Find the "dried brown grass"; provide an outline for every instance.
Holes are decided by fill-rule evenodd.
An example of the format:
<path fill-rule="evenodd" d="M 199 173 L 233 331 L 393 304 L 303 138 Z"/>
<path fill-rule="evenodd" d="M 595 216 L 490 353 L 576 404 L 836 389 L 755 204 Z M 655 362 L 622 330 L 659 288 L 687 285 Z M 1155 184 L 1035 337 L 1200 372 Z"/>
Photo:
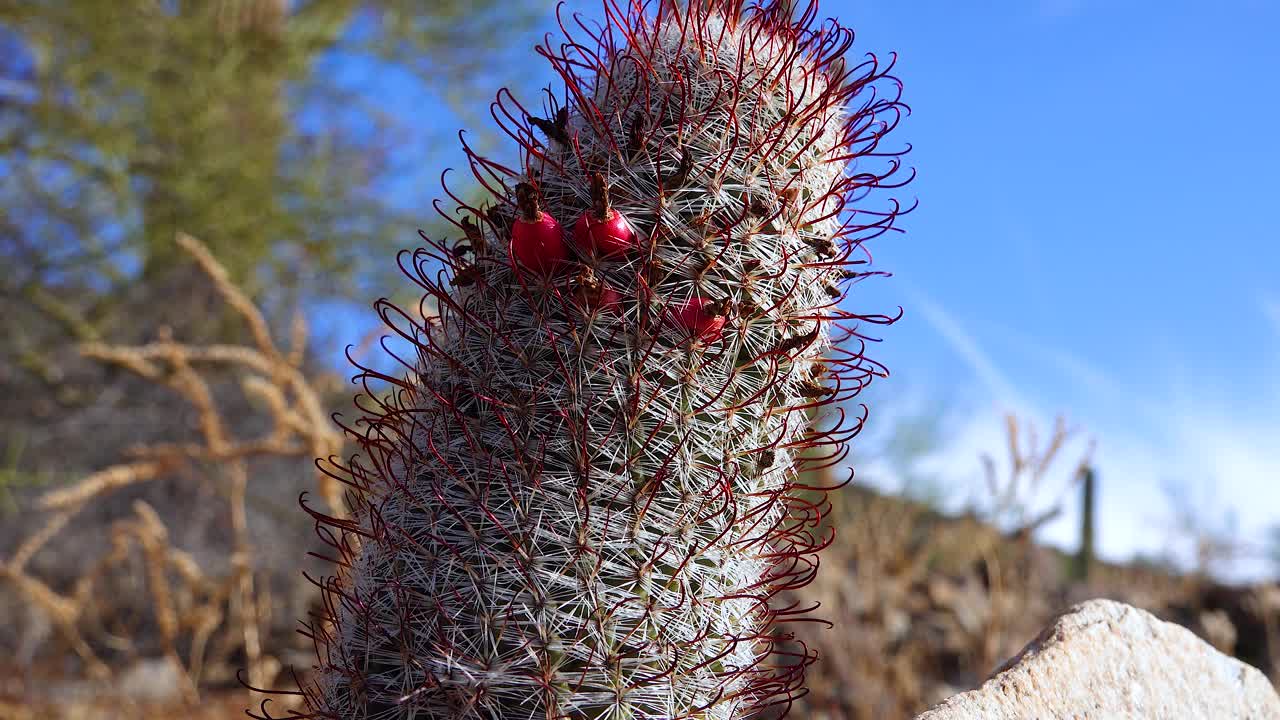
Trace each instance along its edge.
<path fill-rule="evenodd" d="M 823 554 L 821 571 L 813 584 L 797 593 L 797 600 L 822 602 L 819 614 L 833 623 L 831 629 L 808 623 L 793 628 L 798 640 L 818 649 L 821 660 L 809 670 L 808 694 L 793 712 L 793 716 L 823 720 L 906 720 L 958 691 L 972 687 L 1034 637 L 1055 612 L 1084 596 L 1118 595 L 1152 608 L 1168 602 L 1180 588 L 1167 576 L 1134 576 L 1108 565 L 1096 586 L 1072 589 L 1065 573 L 1065 558 L 1034 543 L 1034 531 L 1059 513 L 1067 488 L 1052 487 L 1047 479 L 1062 464 L 1074 432 L 1061 420 L 1042 438 L 1031 424 L 1010 415 L 1007 425 L 1009 459 L 1000 473 L 992 459 L 984 458 L 992 504 L 982 514 L 947 517 L 922 504 L 856 487 L 845 488 L 837 497 L 832 521 L 839 529 L 839 541 Z M 1140 600 L 1132 596 L 1134 585 L 1145 583 L 1147 592 Z M 1089 445 L 1079 463 L 1088 462 Z"/>
<path fill-rule="evenodd" d="M 84 626 L 93 625 L 105 578 L 131 570 L 140 559 L 163 654 L 182 678 L 181 691 L 188 704 L 199 702 L 201 684 L 209 664 L 243 656 L 249 683 L 259 688 L 270 684 L 282 665 L 263 645 L 261 634 L 268 602 L 255 582 L 252 560 L 257 552 L 247 526 L 247 502 L 251 461 L 262 457 L 327 458 L 339 453 L 343 440 L 329 422 L 317 391 L 302 370 L 308 328 L 299 316 L 292 325 L 288 350 L 278 347 L 260 310 L 229 279 L 225 270 L 200 242 L 183 234 L 177 240 L 250 333 L 251 344 L 194 346 L 177 341 L 162 327 L 153 342 L 132 347 L 93 342 L 81 346 L 82 355 L 128 371 L 149 382 L 167 387 L 188 402 L 198 416 L 198 442 L 148 444 L 131 448 L 120 462 L 39 497 L 35 507 L 47 515 L 42 528 L 28 537 L 0 566 L 0 577 L 15 585 L 27 600 L 43 610 L 94 679 L 110 679 L 115 670 L 101 659 L 85 635 Z M 226 504 L 231 526 L 232 548 L 229 574 L 209 577 L 191 555 L 171 545 L 168 528 L 152 506 L 135 501 L 132 515 L 113 521 L 106 551 L 89 565 L 70 590 L 60 592 L 28 570 L 31 561 L 86 508 L 121 489 L 181 474 L 213 485 Z M 258 437 L 238 438 L 231 430 L 244 424 L 221 414 L 209 375 L 216 372 L 236 375 L 245 396 L 258 401 L 270 420 L 268 429 Z M 341 489 L 334 478 L 317 472 L 321 492 L 332 515 L 345 513 Z M 130 650 L 132 638 L 115 636 L 116 650 Z"/>

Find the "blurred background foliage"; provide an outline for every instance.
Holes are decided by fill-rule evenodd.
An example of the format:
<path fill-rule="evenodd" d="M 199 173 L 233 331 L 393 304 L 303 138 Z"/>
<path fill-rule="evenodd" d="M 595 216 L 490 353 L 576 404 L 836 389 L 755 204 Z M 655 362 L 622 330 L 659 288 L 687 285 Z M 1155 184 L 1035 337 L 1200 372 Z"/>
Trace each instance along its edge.
<path fill-rule="evenodd" d="M 177 249 L 174 234 L 186 231 L 206 244 L 241 288 L 278 324 L 310 300 L 356 298 L 364 305 L 391 283 L 393 250 L 414 242 L 413 230 L 434 220 L 431 208 L 405 205 L 403 183 L 415 167 L 441 164 L 428 154 L 434 145 L 455 145 L 451 127 L 390 111 L 380 96 L 380 79 L 393 75 L 400 92 L 433 101 L 416 112 L 435 115 L 482 105 L 498 85 L 519 81 L 519 63 L 506 61 L 532 19 L 550 6 L 540 0 L 108 0 L 102 1 L 25 0 L 0 3 L 0 266 L 0 333 L 0 391 L 20 413 L 4 412 L 0 438 L 38 459 L 47 437 L 88 405 L 103 400 L 111 380 L 79 360 L 73 344 L 95 340 L 134 341 L 163 324 L 190 341 L 234 339 L 236 329 Z"/>
<path fill-rule="evenodd" d="M 387 272 L 387 249 L 399 246 L 427 213 L 397 204 L 387 186 L 407 162 L 431 164 L 430 157 L 404 157 L 438 126 L 391 115 L 363 90 L 372 77 L 392 72 L 445 102 L 464 103 L 489 94 L 507 47 L 532 15 L 529 4 L 492 0 L 466 1 L 242 0 L 66 2 L 39 0 L 0 4 L 0 206 L 0 256 L 10 269 L 2 281 L 7 348 L 33 364 L 50 339 L 34 337 L 30 325 L 52 325 L 78 340 L 102 336 L 123 322 L 132 323 L 127 290 L 170 277 L 179 256 L 172 238 L 180 230 L 201 238 L 252 297 L 308 292 L 314 296 L 368 292 L 375 274 Z"/>
<path fill-rule="evenodd" d="M 5 254 L 24 271 L 8 288 L 81 334 L 94 332 L 122 284 L 164 275 L 178 256 L 172 238 L 178 229 L 202 238 L 238 281 L 258 295 L 265 287 L 298 288 L 304 280 L 313 293 L 353 290 L 373 267 L 386 265 L 373 251 L 392 246 L 422 214 L 407 212 L 379 191 L 399 165 L 397 135 L 434 126 L 391 116 L 362 91 L 363 81 L 385 71 L 419 83 L 445 101 L 474 100 L 473 93 L 489 94 L 495 68 L 531 13 L 520 2 L 469 1 L 239 0 L 84 2 L 45 1 L 10 3 L 0 9 L 2 73 L 0 116 L 4 207 L 25 209 L 23 218 L 5 217 Z M 72 313 L 49 297 L 60 283 L 100 295 L 92 313 Z"/>
<path fill-rule="evenodd" d="M 74 678 L 110 671 L 117 679 L 150 657 L 178 658 L 201 684 L 234 684 L 234 668 L 249 665 L 260 680 L 278 662 L 309 602 L 299 563 L 314 538 L 295 498 L 317 487 L 307 439 L 333 432 L 329 420 L 298 422 L 295 405 L 328 411 L 350 406 L 334 350 L 357 338 L 307 340 L 308 320 L 326 332 L 325 321 L 399 288 L 394 251 L 417 244 L 416 229 L 434 232 L 438 172 L 454 158 L 456 122 L 480 129 L 468 139 L 483 148 L 491 139 L 474 117 L 500 86 L 526 83 L 531 23 L 550 14 L 551 0 L 0 0 L 0 428 L 0 625 L 0 650 L 7 654 L 0 700 L 37 686 L 58 694 L 44 670 Z M 43 501 L 65 488 L 87 491 L 59 511 Z M 178 235 L 197 237 L 214 265 L 179 247 Z M 171 586 L 170 603 L 154 593 Z"/>

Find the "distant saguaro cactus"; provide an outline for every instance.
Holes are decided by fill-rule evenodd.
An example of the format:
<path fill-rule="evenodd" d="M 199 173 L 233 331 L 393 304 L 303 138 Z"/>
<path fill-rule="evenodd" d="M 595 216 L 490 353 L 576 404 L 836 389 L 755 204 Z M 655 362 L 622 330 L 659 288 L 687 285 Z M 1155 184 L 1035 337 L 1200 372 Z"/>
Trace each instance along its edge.
<path fill-rule="evenodd" d="M 840 464 L 862 418 L 847 423 L 843 404 L 884 368 L 863 356 L 865 326 L 894 319 L 840 309 L 848 284 L 871 274 L 862 243 L 894 229 L 899 203 L 866 204 L 873 190 L 899 187 L 900 150 L 880 146 L 903 113 L 897 82 L 877 57 L 845 63 L 854 35 L 833 21 L 817 22 L 816 3 L 771 2 L 746 8 L 741 0 L 609 2 L 603 25 L 561 18 L 579 34 L 538 48 L 564 83 L 535 118 L 504 90 L 493 115 L 523 151 L 518 171 L 468 151 L 475 180 L 493 193 L 491 207 L 461 206 L 455 222 L 466 240 L 401 254 L 403 270 L 426 292 L 420 314 L 379 303 L 382 318 L 418 351 L 403 379 L 364 369 L 363 420 L 346 428 L 363 447 L 338 473 L 352 488 L 349 520 L 314 514 L 338 564 L 336 576 L 323 581 L 326 614 L 308 625 L 320 651 L 317 676 L 302 689 L 309 718 L 649 719 L 745 717 L 798 696 L 812 653 L 783 646 L 772 625 L 808 609 L 776 602 L 779 592 L 804 586 L 818 569 L 815 553 L 832 539 L 822 528 L 826 489 L 801 485 L 798 472 Z"/>
<path fill-rule="evenodd" d="M 1075 561 L 1075 575 L 1077 580 L 1088 581 L 1095 561 L 1095 521 L 1096 499 L 1096 472 L 1092 466 L 1086 465 L 1080 469 L 1081 483 L 1081 520 L 1079 544 Z"/>

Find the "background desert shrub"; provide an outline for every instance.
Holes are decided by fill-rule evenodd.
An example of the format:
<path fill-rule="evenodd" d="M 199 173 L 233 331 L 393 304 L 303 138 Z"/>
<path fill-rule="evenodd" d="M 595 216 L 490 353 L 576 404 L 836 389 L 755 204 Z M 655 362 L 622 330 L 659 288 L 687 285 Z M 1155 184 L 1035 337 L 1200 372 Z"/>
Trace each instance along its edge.
<path fill-rule="evenodd" d="M 134 375 L 142 383 L 163 387 L 183 402 L 186 412 L 169 420 L 186 423 L 164 440 L 133 445 L 123 458 L 66 487 L 47 489 L 33 502 L 40 528 L 15 543 L 0 572 L 19 594 L 11 608 L 24 610 L 26 635 L 16 637 L 15 655 L 27 665 L 38 665 L 42 633 L 55 632 L 60 640 L 42 649 L 55 654 L 73 652 L 88 676 L 105 680 L 140 658 L 162 655 L 181 677 L 183 694 L 194 702 L 202 684 L 227 683 L 236 667 L 245 666 L 253 682 L 268 683 L 280 669 L 280 659 L 266 649 L 289 646 L 272 634 L 281 616 L 305 610 L 296 567 L 305 525 L 281 498 L 317 484 L 329 514 L 341 516 L 346 510 L 337 482 L 306 467 L 341 450 L 341 438 L 329 423 L 324 405 L 332 400 L 318 392 L 305 371 L 305 325 L 299 317 L 290 328 L 291 348 L 274 342 L 269 324 L 202 245 L 184 235 L 177 242 L 190 255 L 208 283 L 243 324 L 253 344 L 184 344 L 162 327 L 153 341 L 131 347 L 91 343 L 80 346 L 82 355 Z M 228 392 L 229 383 L 239 384 L 239 393 Z"/>
<path fill-rule="evenodd" d="M 804 624 L 795 626 L 796 637 L 828 660 L 815 664 L 809 685 L 812 691 L 797 708 L 801 716 L 831 720 L 910 718 L 953 694 L 974 687 L 1033 638 L 1063 608 L 1091 598 L 1110 598 L 1150 610 L 1163 618 L 1187 626 L 1217 648 L 1257 666 L 1275 680 L 1280 674 L 1275 650 L 1280 644 L 1274 629 L 1280 617 L 1280 597 L 1273 584 L 1236 587 L 1172 567 L 1096 561 L 1087 579 L 1077 575 L 1074 552 L 1041 545 L 1035 541 L 1037 521 L 1073 499 L 1043 481 L 1055 466 L 1066 466 L 1068 477 L 1089 458 L 1061 454 L 1071 434 L 1061 422 L 1036 443 L 1029 440 L 1036 432 L 1030 422 L 1010 417 L 1005 452 L 1017 457 L 1003 468 L 1009 475 L 988 479 L 987 485 L 996 489 L 1021 488 L 1013 493 L 993 492 L 984 510 L 947 515 L 925 501 L 854 485 L 835 493 L 832 522 L 845 529 L 845 539 L 823 554 L 823 569 L 813 584 L 794 596 L 820 602 L 832 627 Z M 989 453 L 975 453 L 975 466 L 993 468 Z M 1025 494 L 1050 491 L 1047 505 Z M 918 431 L 913 420 L 903 428 L 911 434 Z M 1040 482 L 1021 474 L 1037 471 Z"/>

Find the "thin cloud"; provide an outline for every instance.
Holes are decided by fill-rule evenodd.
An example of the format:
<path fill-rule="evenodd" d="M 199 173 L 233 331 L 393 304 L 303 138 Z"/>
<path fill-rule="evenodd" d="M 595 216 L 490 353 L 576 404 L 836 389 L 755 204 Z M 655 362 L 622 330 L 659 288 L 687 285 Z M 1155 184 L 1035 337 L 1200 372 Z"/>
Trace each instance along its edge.
<path fill-rule="evenodd" d="M 998 401 L 1009 408 L 1021 408 L 1026 406 L 1013 384 L 980 344 L 976 336 L 967 330 L 960 321 L 918 289 L 907 288 L 914 310 L 918 311 L 925 321 L 965 363 Z"/>
<path fill-rule="evenodd" d="M 1057 370 L 1068 382 L 1074 396 L 1091 401 L 1091 406 L 1137 412 L 1146 424 L 1162 424 L 1167 418 L 1167 409 L 1133 391 L 1132 387 L 1124 383 L 1094 363 L 1071 351 L 1034 340 L 1028 336 L 1005 328 L 1002 334 L 1024 352 L 1037 358 L 1036 367 L 1047 366 Z"/>
<path fill-rule="evenodd" d="M 1273 439 L 1280 436 L 1280 420 L 1262 396 L 1249 403 L 1228 403 L 1212 376 L 1198 375 L 1198 382 L 1187 384 L 1174 382 L 1133 385 L 1071 351 L 1006 330 L 1001 332 L 1001 346 L 1015 349 L 1018 364 L 1038 368 L 1037 387 L 1070 388 L 1068 413 L 1099 443 L 1094 458 L 1102 476 L 1100 504 L 1100 551 L 1118 561 L 1138 552 L 1161 552 L 1173 541 L 1182 559 L 1190 561 L 1190 537 L 1179 535 L 1177 499 L 1169 496 L 1170 483 L 1181 492 L 1190 492 L 1198 482 L 1211 488 L 1210 501 L 1194 504 L 1205 527 L 1222 527 L 1226 517 L 1235 517 L 1240 540 L 1257 542 L 1269 526 L 1279 522 L 1280 456 Z M 969 485 L 976 477 L 978 451 L 999 451 L 1003 446 L 1003 412 L 1008 409 L 1046 429 L 1050 418 L 1029 405 L 980 339 L 944 308 L 917 289 L 907 288 L 915 314 L 959 357 L 968 371 L 1004 408 L 986 407 L 973 414 L 950 443 L 925 464 L 950 476 L 969 475 Z M 1065 515 L 1046 529 L 1041 539 L 1066 547 L 1075 545 L 1078 510 L 1074 498 L 1068 498 Z M 1264 576 L 1268 569 L 1254 545 L 1231 566 L 1218 569 L 1226 578 L 1243 579 Z M 1264 297 L 1261 306 L 1269 324 L 1280 338 L 1280 301 Z M 1068 452 L 1064 467 L 1075 461 Z M 1160 374 L 1148 374 L 1147 380 L 1158 379 Z"/>
<path fill-rule="evenodd" d="M 1176 499 L 1166 496 L 1170 482 L 1181 492 L 1193 492 L 1200 483 L 1212 489 L 1206 502 L 1193 503 L 1206 527 L 1220 527 L 1226 517 L 1235 516 L 1244 552 L 1233 567 L 1219 569 L 1227 576 L 1241 579 L 1265 575 L 1268 569 L 1256 544 L 1269 526 L 1280 522 L 1280 452 L 1274 440 L 1280 436 L 1280 420 L 1264 392 L 1251 402 L 1225 400 L 1225 380 L 1198 373 L 1197 383 L 1159 383 L 1165 389 L 1140 392 L 1072 352 L 1011 334 L 1019 348 L 1042 361 L 1036 365 L 1056 370 L 1072 387 L 1073 407 L 1099 439 L 1098 465 L 1104 475 L 1102 532 L 1120 543 L 1107 542 L 1111 548 L 1151 549 L 1151 541 L 1173 540 Z M 1107 507 L 1147 507 L 1149 515 L 1136 527 L 1127 511 L 1107 519 Z M 1263 297 L 1262 310 L 1280 337 L 1280 302 Z M 1276 383 L 1257 382 L 1259 388 L 1273 387 Z M 1185 546 L 1191 538 L 1179 538 Z"/>
<path fill-rule="evenodd" d="M 1269 321 L 1275 334 L 1280 337 L 1280 300 L 1270 296 L 1265 295 L 1261 298 L 1260 302 L 1263 313 Z"/>

